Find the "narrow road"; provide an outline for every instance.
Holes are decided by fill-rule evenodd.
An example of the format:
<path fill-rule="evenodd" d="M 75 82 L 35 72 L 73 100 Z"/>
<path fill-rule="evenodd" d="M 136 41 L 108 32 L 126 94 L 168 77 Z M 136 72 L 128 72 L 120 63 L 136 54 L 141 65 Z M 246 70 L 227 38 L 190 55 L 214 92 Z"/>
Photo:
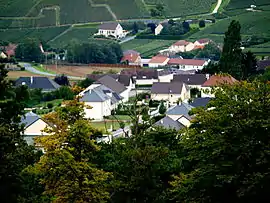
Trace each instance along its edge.
<path fill-rule="evenodd" d="M 123 44 L 123 43 L 127 42 L 136 38 L 136 35 L 132 36 L 130 36 L 123 39 L 119 42 L 119 44 Z"/>
<path fill-rule="evenodd" d="M 220 7 L 222 3 L 222 0 L 218 0 L 217 4 L 213 11 L 212 10 L 212 14 L 214 14 L 218 12 L 218 10 Z"/>
<path fill-rule="evenodd" d="M 33 67 L 32 66 L 31 64 L 27 63 L 23 63 L 24 68 L 25 66 L 25 70 L 26 70 L 33 73 L 46 76 L 52 76 L 54 77 L 58 75 L 56 74 L 55 74 L 44 72 L 38 70 Z M 71 76 L 67 76 L 68 78 L 76 80 L 80 80 L 83 78 L 79 77 Z"/>

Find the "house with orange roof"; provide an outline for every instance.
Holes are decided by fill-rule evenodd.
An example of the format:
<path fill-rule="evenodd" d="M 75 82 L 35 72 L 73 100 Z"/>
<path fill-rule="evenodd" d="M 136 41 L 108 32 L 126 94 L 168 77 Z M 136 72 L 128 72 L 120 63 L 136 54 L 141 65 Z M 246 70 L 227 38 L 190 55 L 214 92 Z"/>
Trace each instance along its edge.
<path fill-rule="evenodd" d="M 167 64 L 170 59 L 166 56 L 162 55 L 159 55 L 152 57 L 150 61 L 148 63 L 149 67 L 154 68 L 161 67 L 167 65 Z"/>
<path fill-rule="evenodd" d="M 125 52 L 124 51 L 123 56 L 121 60 L 121 63 L 125 63 L 125 62 L 129 65 L 137 65 L 142 66 L 142 61 L 141 57 L 139 53 L 131 50 Z"/>
<path fill-rule="evenodd" d="M 195 45 L 194 44 L 194 43 L 184 40 L 181 40 L 174 43 L 174 44 L 169 47 L 169 50 L 172 52 L 187 52 L 193 50 Z"/>
<path fill-rule="evenodd" d="M 211 75 L 208 80 L 204 82 L 204 83 L 201 88 L 202 92 L 201 96 L 204 97 L 214 97 L 215 95 L 209 92 L 212 88 L 218 88 L 222 85 L 232 85 L 238 82 L 239 81 L 229 75 Z"/>

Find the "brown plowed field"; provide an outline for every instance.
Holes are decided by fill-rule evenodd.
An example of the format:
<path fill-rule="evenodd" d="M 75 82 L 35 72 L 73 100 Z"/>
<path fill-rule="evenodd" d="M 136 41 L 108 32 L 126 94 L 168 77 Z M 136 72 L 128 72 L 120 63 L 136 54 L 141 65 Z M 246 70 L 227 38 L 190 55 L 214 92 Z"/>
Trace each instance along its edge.
<path fill-rule="evenodd" d="M 111 70 L 114 71 L 119 72 L 124 68 L 119 68 L 115 67 L 111 68 L 112 67 L 105 67 L 81 66 L 57 66 L 57 68 L 56 69 L 56 65 L 48 65 L 45 67 L 49 70 L 54 72 L 58 74 L 63 74 L 71 76 L 82 77 L 86 77 L 87 74 L 91 74 L 94 71 L 101 71 L 105 73 Z"/>

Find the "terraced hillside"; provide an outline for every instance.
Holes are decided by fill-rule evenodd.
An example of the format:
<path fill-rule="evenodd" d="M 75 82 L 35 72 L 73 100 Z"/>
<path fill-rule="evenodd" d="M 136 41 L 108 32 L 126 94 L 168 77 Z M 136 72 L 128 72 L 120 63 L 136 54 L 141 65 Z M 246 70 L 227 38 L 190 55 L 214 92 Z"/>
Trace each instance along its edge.
<path fill-rule="evenodd" d="M 85 22 L 93 22 L 113 20 L 119 19 L 142 18 L 149 17 L 151 8 L 160 2 L 165 6 L 165 16 L 181 16 L 189 14 L 202 13 L 210 12 L 213 4 L 217 2 L 217 0 L 124 0 L 126 1 L 120 0 L 65 0 L 0 0 L 0 20 L 3 21 L 19 20 L 24 21 L 29 25 L 27 21 L 31 20 L 33 21 L 39 19 L 40 23 L 31 23 L 35 26 L 42 26 L 42 22 L 45 26 L 49 25 L 66 24 L 71 24 Z M 12 21 L 8 23 L 12 26 Z M 0 25 L 5 23 L 1 22 Z"/>

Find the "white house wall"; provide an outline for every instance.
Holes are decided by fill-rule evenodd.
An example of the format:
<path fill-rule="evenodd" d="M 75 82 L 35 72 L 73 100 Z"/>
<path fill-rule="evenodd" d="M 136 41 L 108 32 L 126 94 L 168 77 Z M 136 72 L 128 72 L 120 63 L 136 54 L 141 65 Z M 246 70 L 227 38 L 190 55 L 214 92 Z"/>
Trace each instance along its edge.
<path fill-rule="evenodd" d="M 153 85 L 154 82 L 158 82 L 158 79 L 136 79 L 136 85 Z"/>
<path fill-rule="evenodd" d="M 24 134 L 25 135 L 38 135 L 36 136 L 43 135 L 47 135 L 47 133 L 41 131 L 43 131 L 47 126 L 48 128 L 48 124 L 46 123 L 41 119 L 39 119 L 27 128 L 25 129 Z"/>
<path fill-rule="evenodd" d="M 111 110 L 113 109 L 111 105 L 111 100 L 109 99 L 103 102 L 85 102 L 85 105 L 92 107 L 91 109 L 87 108 L 84 108 L 85 114 L 85 118 L 88 118 L 98 120 L 103 120 L 103 117 L 111 115 Z"/>
<path fill-rule="evenodd" d="M 188 127 L 191 125 L 190 119 L 189 121 L 186 117 L 182 116 L 182 117 L 178 119 L 178 123 L 179 122 L 185 126 Z"/>
<path fill-rule="evenodd" d="M 159 35 L 161 32 L 163 28 L 163 27 L 160 23 L 155 29 L 155 35 Z"/>
<path fill-rule="evenodd" d="M 169 75 L 165 75 L 159 76 L 159 82 L 171 82 L 172 79 L 173 81 L 173 74 L 167 74 Z"/>

